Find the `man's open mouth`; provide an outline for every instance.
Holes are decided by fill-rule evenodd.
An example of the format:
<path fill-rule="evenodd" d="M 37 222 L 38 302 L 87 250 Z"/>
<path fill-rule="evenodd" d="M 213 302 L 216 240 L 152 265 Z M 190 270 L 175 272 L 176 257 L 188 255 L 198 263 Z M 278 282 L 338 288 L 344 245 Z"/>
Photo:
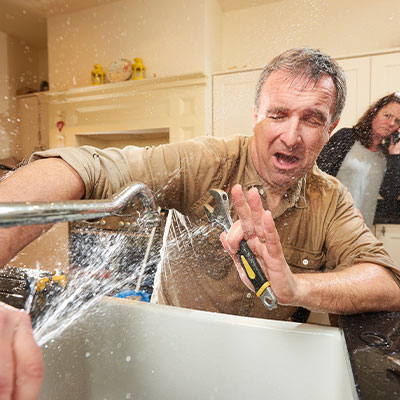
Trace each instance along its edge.
<path fill-rule="evenodd" d="M 297 163 L 299 160 L 299 158 L 293 155 L 288 155 L 281 153 L 278 152 L 274 154 L 274 155 L 279 164 L 283 166 L 286 165 L 291 164 L 289 165 Z"/>

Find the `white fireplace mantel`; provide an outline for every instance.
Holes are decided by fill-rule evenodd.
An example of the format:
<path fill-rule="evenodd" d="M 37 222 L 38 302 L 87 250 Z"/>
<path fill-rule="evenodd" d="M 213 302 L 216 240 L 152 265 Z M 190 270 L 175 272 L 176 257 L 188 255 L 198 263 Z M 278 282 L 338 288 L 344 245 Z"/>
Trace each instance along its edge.
<path fill-rule="evenodd" d="M 125 135 L 125 144 L 149 145 L 166 142 L 176 142 L 188 139 L 196 136 L 209 134 L 211 107 L 209 102 L 211 97 L 208 79 L 206 75 L 200 73 L 180 76 L 129 81 L 79 88 L 75 88 L 63 91 L 47 92 L 49 112 L 49 147 L 70 146 L 76 146 L 82 144 L 82 138 L 101 137 L 101 133 L 107 132 L 108 145 L 113 145 L 112 140 L 113 131 L 119 139 L 122 132 L 130 132 L 130 135 Z M 59 120 L 64 123 L 61 132 L 57 126 Z M 165 136 L 159 136 L 161 131 Z"/>

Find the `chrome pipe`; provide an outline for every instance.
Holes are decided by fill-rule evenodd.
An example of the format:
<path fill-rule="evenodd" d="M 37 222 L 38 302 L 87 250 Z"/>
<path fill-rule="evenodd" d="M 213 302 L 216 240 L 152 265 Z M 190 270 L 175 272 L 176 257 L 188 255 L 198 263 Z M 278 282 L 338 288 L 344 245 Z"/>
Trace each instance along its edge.
<path fill-rule="evenodd" d="M 79 200 L 55 202 L 16 202 L 0 203 L 0 227 L 6 227 L 29 225 L 36 225 L 53 223 L 95 219 L 115 215 L 132 202 L 133 198 L 138 197 L 146 210 L 144 215 L 141 219 L 148 227 L 152 227 L 159 223 L 159 218 L 152 193 L 148 187 L 142 183 L 138 182 L 132 182 L 113 195 L 110 199 L 96 200 Z"/>

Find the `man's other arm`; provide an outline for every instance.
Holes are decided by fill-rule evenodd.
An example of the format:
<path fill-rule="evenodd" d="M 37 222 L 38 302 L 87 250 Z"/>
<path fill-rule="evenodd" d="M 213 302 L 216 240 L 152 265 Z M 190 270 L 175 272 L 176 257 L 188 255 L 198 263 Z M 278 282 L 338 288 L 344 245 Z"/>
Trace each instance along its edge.
<path fill-rule="evenodd" d="M 223 233 L 221 238 L 224 246 L 233 259 L 243 282 L 251 289 L 253 288 L 240 265 L 236 255 L 241 240 L 246 237 L 248 243 L 268 278 L 279 303 L 283 305 L 301 306 L 313 311 L 340 314 L 349 314 L 373 311 L 400 311 L 400 288 L 389 270 L 377 264 L 371 263 L 359 263 L 341 271 L 307 274 L 293 274 L 285 259 L 278 234 L 270 212 L 263 210 L 260 198 L 256 189 L 251 189 L 246 200 L 240 187 L 235 187 L 232 191 L 233 198 L 240 220 L 235 222 L 228 234 Z"/>

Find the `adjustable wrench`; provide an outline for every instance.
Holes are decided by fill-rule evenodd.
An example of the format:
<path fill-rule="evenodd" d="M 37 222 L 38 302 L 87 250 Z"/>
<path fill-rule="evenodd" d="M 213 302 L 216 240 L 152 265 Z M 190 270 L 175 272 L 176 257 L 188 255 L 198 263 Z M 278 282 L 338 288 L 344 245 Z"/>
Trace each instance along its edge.
<path fill-rule="evenodd" d="M 241 239 L 240 246 L 237 255 L 241 265 L 250 281 L 251 281 L 255 289 L 256 295 L 260 298 L 263 303 L 270 311 L 277 307 L 277 300 L 270 286 L 269 282 L 266 278 L 257 260 L 244 239 Z M 232 221 L 229 208 L 229 202 L 227 193 L 222 190 L 216 189 L 212 189 L 208 192 L 214 197 L 216 203 L 214 208 L 207 204 L 204 205 L 206 215 L 208 219 L 213 226 L 218 226 L 228 232 L 233 222 Z"/>

